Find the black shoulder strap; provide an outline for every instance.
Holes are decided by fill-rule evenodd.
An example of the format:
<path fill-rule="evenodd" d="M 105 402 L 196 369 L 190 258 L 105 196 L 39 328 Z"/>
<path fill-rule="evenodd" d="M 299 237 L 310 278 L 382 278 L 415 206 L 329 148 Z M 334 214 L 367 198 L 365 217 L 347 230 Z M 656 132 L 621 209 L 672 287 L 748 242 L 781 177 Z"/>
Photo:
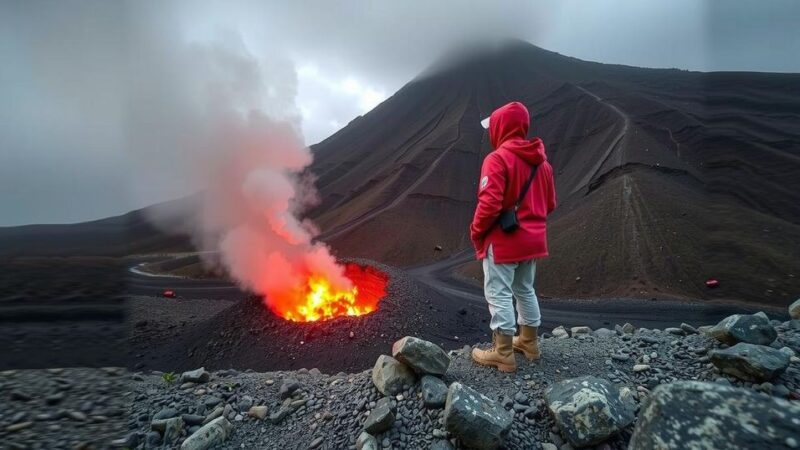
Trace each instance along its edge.
<path fill-rule="evenodd" d="M 533 165 L 532 168 L 531 173 L 525 184 L 522 189 L 518 198 L 514 206 L 516 211 L 526 195 L 535 176 L 537 172 L 539 165 Z"/>

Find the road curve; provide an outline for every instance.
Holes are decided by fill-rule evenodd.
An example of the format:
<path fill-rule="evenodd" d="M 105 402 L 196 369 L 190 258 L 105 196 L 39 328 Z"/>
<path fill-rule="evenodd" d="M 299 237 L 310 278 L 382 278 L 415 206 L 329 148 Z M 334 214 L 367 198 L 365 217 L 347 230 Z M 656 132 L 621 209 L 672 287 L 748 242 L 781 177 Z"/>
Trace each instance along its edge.
<path fill-rule="evenodd" d="M 549 330 L 561 324 L 567 327 L 585 325 L 593 328 L 608 327 L 629 322 L 638 327 L 657 328 L 675 327 L 684 322 L 697 326 L 716 323 L 726 316 L 737 313 L 754 313 L 764 308 L 736 303 L 702 302 L 608 298 L 600 299 L 565 299 L 539 298 L 543 321 L 542 329 Z M 445 259 L 407 269 L 409 276 L 442 295 L 464 301 L 464 307 L 474 311 L 483 311 L 488 315 L 482 289 L 453 275 L 455 269 L 473 259 L 475 254 L 470 249 L 458 252 Z M 129 293 L 133 295 L 158 296 L 166 289 L 173 289 L 179 297 L 189 298 L 239 300 L 249 295 L 234 284 L 219 280 L 201 280 L 147 275 L 131 271 L 128 281 Z M 785 311 L 775 310 L 769 314 L 777 319 L 784 319 Z"/>
<path fill-rule="evenodd" d="M 539 298 L 543 323 L 541 327 L 548 330 L 562 324 L 567 327 L 585 325 L 594 328 L 607 327 L 628 322 L 638 327 L 659 328 L 675 327 L 684 322 L 697 326 L 711 324 L 715 324 L 723 318 L 735 313 L 754 313 L 764 308 L 737 303 L 703 302 L 609 298 L 599 299 L 565 299 Z M 444 295 L 457 297 L 472 305 L 487 308 L 481 287 L 456 278 L 453 274 L 454 269 L 474 259 L 474 254 L 471 249 L 458 252 L 448 258 L 429 264 L 414 267 L 408 270 L 409 274 L 418 281 Z M 786 313 L 780 310 L 770 311 L 771 317 L 780 318 Z"/>
<path fill-rule="evenodd" d="M 136 296 L 160 296 L 164 290 L 174 290 L 178 297 L 198 299 L 208 299 L 239 300 L 248 295 L 236 285 L 228 281 L 220 280 L 204 280 L 184 278 L 172 276 L 164 276 L 152 275 L 136 270 L 139 265 L 129 268 L 127 283 L 128 294 Z"/>

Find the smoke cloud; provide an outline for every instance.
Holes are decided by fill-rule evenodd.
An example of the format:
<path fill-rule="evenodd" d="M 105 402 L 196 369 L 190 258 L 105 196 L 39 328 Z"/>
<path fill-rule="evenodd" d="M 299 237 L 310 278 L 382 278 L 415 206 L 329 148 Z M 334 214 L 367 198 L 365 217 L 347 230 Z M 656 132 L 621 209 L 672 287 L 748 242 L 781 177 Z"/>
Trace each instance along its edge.
<path fill-rule="evenodd" d="M 222 32 L 213 42 L 194 42 L 181 38 L 168 21 L 138 21 L 149 26 L 131 40 L 129 78 L 130 87 L 125 109 L 128 153 L 137 174 L 142 174 L 132 188 L 133 194 L 148 198 L 193 194 L 191 198 L 148 210 L 153 221 L 167 231 L 189 233 L 209 266 L 220 266 L 245 288 L 266 296 L 269 305 L 275 309 L 278 302 L 290 302 L 302 294 L 309 276 L 325 277 L 334 289 L 349 290 L 352 286 L 326 245 L 312 241 L 317 231 L 310 221 L 300 219 L 302 212 L 317 201 L 312 179 L 306 170 L 314 158 L 300 135 L 300 116 L 294 101 L 297 90 L 297 79 L 293 64 L 278 53 L 258 57 L 252 53 L 238 34 Z"/>

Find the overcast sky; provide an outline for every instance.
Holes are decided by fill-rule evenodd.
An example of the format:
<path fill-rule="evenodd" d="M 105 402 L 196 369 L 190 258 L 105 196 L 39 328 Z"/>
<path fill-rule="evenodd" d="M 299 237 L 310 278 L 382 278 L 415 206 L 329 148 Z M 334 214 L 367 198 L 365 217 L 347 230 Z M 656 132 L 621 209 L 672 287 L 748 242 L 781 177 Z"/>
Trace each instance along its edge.
<path fill-rule="evenodd" d="M 800 72 L 800 1 L 603 0 L 499 1 L 256 1 L 252 2 L 150 1 L 0 1 L 0 225 L 75 222 L 114 215 L 184 193 L 188 185 L 163 187 L 159 182 L 190 156 L 167 148 L 177 132 L 206 126 L 199 112 L 209 101 L 208 92 L 199 93 L 202 86 L 222 86 L 233 108 L 254 106 L 272 116 L 284 116 L 295 122 L 308 145 L 318 142 L 384 100 L 448 49 L 468 41 L 515 37 L 566 55 L 594 61 L 649 67 L 673 67 L 694 70 L 735 70 Z M 158 176 L 141 177 L 135 172 L 143 167 Z M 163 154 L 163 164 L 151 164 Z M 242 102 L 237 96 L 256 96 Z"/>

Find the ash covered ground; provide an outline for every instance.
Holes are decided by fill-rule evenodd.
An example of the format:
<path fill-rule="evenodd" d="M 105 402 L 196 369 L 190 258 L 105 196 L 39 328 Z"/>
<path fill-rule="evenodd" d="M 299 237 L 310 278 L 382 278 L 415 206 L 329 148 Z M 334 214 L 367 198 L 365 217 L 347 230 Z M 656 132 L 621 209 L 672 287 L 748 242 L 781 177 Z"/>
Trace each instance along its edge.
<path fill-rule="evenodd" d="M 220 370 L 209 373 L 208 378 L 190 382 L 156 371 L 128 371 L 112 369 L 78 369 L 10 371 L 0 373 L 0 384 L 6 403 L 0 414 L 0 437 L 8 448 L 157 448 L 176 448 L 209 417 L 224 416 L 232 425 L 229 437 L 216 448 L 323 448 L 328 449 L 353 448 L 370 414 L 383 395 L 375 388 L 368 365 L 353 373 L 322 373 L 316 368 L 287 371 Z M 709 360 L 709 353 L 728 346 L 690 327 L 661 330 L 627 328 L 623 330 L 574 330 L 569 337 L 560 332 L 541 340 L 542 360 L 530 363 L 517 355 L 518 373 L 506 374 L 475 365 L 469 358 L 469 347 L 449 352 L 452 360 L 442 379 L 445 383 L 462 382 L 500 404 L 514 418 L 503 448 L 514 449 L 570 449 L 560 428 L 554 421 L 544 400 L 547 389 L 560 381 L 584 375 L 600 377 L 629 392 L 638 411 L 657 386 L 680 380 L 708 381 L 723 386 L 738 386 L 757 395 L 760 402 L 774 399 L 800 399 L 800 360 L 795 355 L 786 371 L 768 382 L 749 382 L 721 373 Z M 460 441 L 443 426 L 444 408 L 425 406 L 419 382 L 389 397 L 396 410 L 395 419 L 387 431 L 374 434 L 379 448 L 451 448 Z M 800 323 L 772 321 L 778 335 L 771 347 L 800 351 Z M 626 449 L 636 424 L 632 422 L 616 434 L 589 448 L 604 449 Z M 164 443 L 165 435 L 156 424 L 170 420 L 181 425 L 171 430 L 173 443 Z M 277 418 L 285 397 L 299 406 Z M 793 448 L 790 434 L 772 448 Z M 389 346 L 381 348 L 383 353 L 391 353 Z"/>
<path fill-rule="evenodd" d="M 446 348 L 457 348 L 468 342 L 484 339 L 487 333 L 487 316 L 485 306 L 442 295 L 418 283 L 403 271 L 370 261 L 360 260 L 356 262 L 377 268 L 389 276 L 386 296 L 380 302 L 378 310 L 367 315 L 304 323 L 290 322 L 277 316 L 267 308 L 261 297 L 242 293 L 242 300 L 184 299 L 175 300 L 140 296 L 132 298 L 130 304 L 130 321 L 133 325 L 128 353 L 132 367 L 162 370 L 184 370 L 201 365 L 215 369 L 246 369 L 261 370 L 316 368 L 329 372 L 360 370 L 398 339 L 407 335 L 421 336 Z"/>

